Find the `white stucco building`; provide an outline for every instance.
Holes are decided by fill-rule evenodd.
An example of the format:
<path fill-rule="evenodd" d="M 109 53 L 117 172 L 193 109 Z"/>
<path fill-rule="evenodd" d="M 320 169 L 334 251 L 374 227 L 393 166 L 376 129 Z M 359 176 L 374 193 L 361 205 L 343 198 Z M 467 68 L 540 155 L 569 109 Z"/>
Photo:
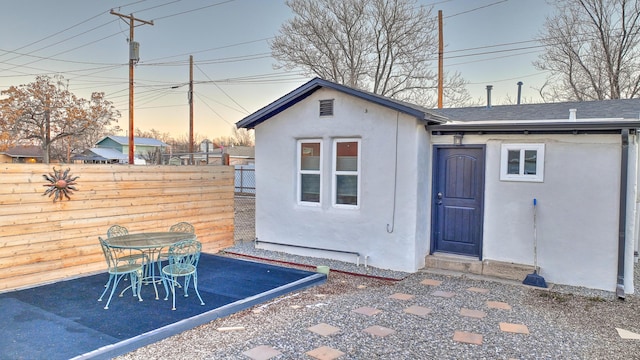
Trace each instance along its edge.
<path fill-rule="evenodd" d="M 426 266 L 457 266 L 471 272 L 521 277 L 534 268 L 534 239 L 537 239 L 537 265 L 548 282 L 616 291 L 620 297 L 633 292 L 634 251 L 638 248 L 637 206 L 638 152 L 636 128 L 640 128 L 640 99 L 576 103 L 540 104 L 433 110 L 385 98 L 316 78 L 240 121 L 236 126 L 256 129 L 256 243 L 258 247 L 316 257 L 336 259 L 390 269 L 412 272 Z"/>

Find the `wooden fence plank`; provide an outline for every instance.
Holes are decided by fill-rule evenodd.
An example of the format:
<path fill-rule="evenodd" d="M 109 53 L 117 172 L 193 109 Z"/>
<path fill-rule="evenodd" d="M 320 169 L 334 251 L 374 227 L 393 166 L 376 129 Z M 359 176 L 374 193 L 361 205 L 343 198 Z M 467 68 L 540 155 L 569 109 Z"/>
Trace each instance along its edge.
<path fill-rule="evenodd" d="M 233 244 L 234 220 L 234 168 L 229 166 L 159 166 L 97 165 L 56 165 L 56 170 L 69 168 L 72 175 L 77 177 L 78 191 L 71 195 L 71 200 L 64 200 L 53 203 L 52 198 L 43 195 L 47 182 L 42 175 L 52 173 L 54 166 L 39 164 L 0 164 L 0 197 L 0 270 L 11 268 L 11 271 L 0 271 L 0 291 L 15 289 L 87 274 L 106 269 L 97 236 L 106 236 L 106 231 L 113 223 L 127 226 L 131 232 L 152 231 L 164 231 L 178 221 L 188 221 L 195 225 L 197 237 L 209 251 L 218 251 Z"/>

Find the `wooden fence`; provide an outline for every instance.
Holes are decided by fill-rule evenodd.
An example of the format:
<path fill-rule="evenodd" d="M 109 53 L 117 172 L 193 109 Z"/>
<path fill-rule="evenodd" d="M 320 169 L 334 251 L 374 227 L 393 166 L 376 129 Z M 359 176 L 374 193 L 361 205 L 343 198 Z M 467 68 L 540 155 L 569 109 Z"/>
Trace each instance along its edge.
<path fill-rule="evenodd" d="M 53 202 L 53 198 L 43 195 L 48 183 L 42 176 L 53 172 L 53 165 L 35 164 L 2 164 L 0 180 L 0 291 L 26 287 L 106 270 L 106 265 L 97 237 L 106 235 L 107 229 L 114 224 L 126 226 L 130 232 L 153 231 L 165 231 L 175 222 L 186 221 L 194 224 L 198 238 L 203 244 L 203 251 L 213 253 L 234 244 L 234 168 L 229 166 L 154 166 L 102 165 L 62 165 L 62 169 L 70 168 L 70 174 L 80 177 L 76 180 L 78 191 L 71 194 L 71 199 Z"/>

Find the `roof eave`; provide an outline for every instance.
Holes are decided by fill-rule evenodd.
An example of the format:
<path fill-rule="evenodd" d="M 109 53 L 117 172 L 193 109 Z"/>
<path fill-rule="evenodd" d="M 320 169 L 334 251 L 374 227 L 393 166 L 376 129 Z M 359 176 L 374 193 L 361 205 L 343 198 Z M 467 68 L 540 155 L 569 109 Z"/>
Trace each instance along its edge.
<path fill-rule="evenodd" d="M 636 129 L 640 128 L 640 121 L 626 122 L 601 122 L 579 123 L 573 122 L 551 123 L 544 123 L 534 124 L 530 123 L 524 124 L 511 123 L 507 124 L 475 124 L 471 123 L 465 124 L 446 124 L 429 126 L 428 130 L 432 132 L 448 133 L 463 132 L 500 132 L 504 133 L 513 132 L 544 132 L 548 133 L 559 132 L 590 132 L 619 131 L 623 129 Z"/>
<path fill-rule="evenodd" d="M 236 128 L 243 128 L 252 129 L 256 126 L 290 107 L 306 98 L 314 92 L 323 87 L 330 88 L 356 97 L 365 100 L 405 113 L 429 124 L 440 124 L 446 122 L 446 118 L 441 116 L 423 111 L 395 102 L 390 99 L 378 96 L 319 78 L 315 78 L 277 100 L 241 120 L 236 123 Z"/>

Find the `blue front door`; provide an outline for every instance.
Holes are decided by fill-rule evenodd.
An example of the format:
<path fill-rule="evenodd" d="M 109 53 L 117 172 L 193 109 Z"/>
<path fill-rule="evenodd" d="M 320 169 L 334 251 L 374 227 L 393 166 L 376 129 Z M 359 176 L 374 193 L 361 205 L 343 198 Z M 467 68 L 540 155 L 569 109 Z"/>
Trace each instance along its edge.
<path fill-rule="evenodd" d="M 434 146 L 434 168 L 432 206 L 432 252 L 444 252 L 477 257 L 481 260 L 483 213 L 484 176 L 484 166 L 485 150 L 484 146 Z"/>

